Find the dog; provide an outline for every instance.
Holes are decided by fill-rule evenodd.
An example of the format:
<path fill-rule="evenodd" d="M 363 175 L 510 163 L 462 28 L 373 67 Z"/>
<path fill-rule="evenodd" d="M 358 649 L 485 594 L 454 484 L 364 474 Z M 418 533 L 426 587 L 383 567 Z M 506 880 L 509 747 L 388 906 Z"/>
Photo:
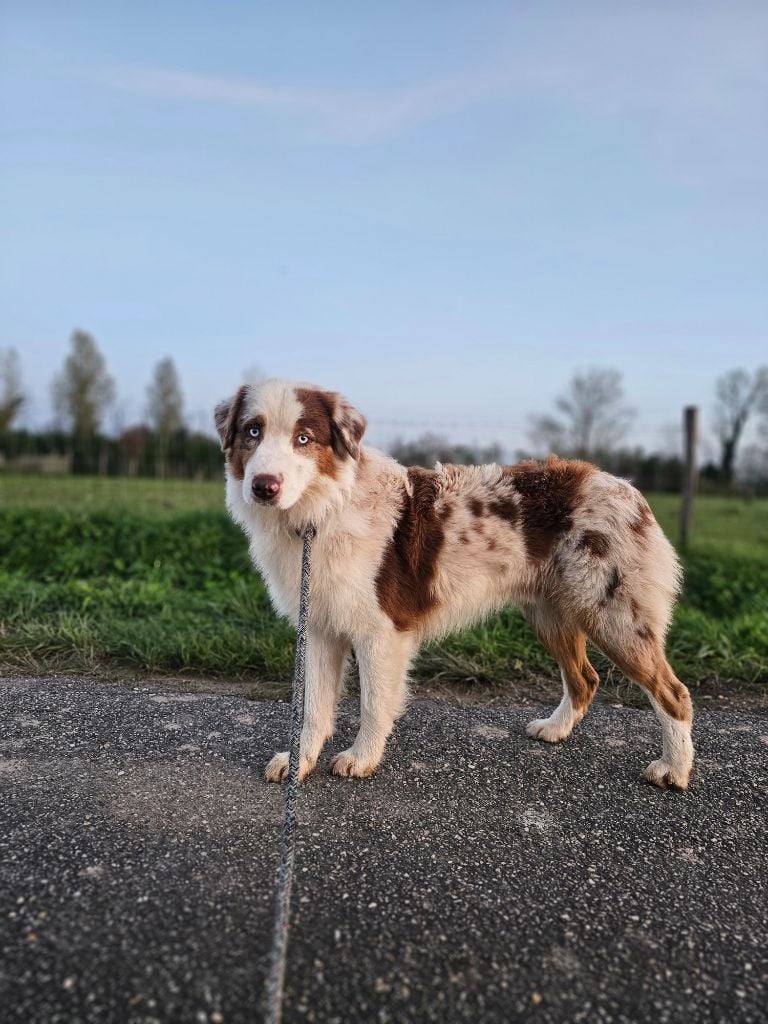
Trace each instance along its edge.
<path fill-rule="evenodd" d="M 227 507 L 248 538 L 251 558 L 264 579 L 276 612 L 297 624 L 303 529 L 312 522 L 316 528 L 309 607 L 305 714 L 300 743 L 300 777 L 313 771 L 325 741 L 331 737 L 349 655 L 354 650 L 360 674 L 361 721 L 353 746 L 331 758 L 330 770 L 339 776 L 368 777 L 379 766 L 390 731 L 407 703 L 407 671 L 421 643 L 464 627 L 511 603 L 517 605 L 560 667 L 564 694 L 555 712 L 526 726 L 529 737 L 554 743 L 565 740 L 588 709 L 600 680 L 585 651 L 588 639 L 649 696 L 662 730 L 662 754 L 645 769 L 646 779 L 661 787 L 687 788 L 693 762 L 691 698 L 665 657 L 665 636 L 681 581 L 680 563 L 643 497 L 632 485 L 585 462 L 556 458 L 512 465 L 404 467 L 380 451 L 363 446 L 366 418 L 336 392 L 274 379 L 244 386 L 214 410 L 225 461 Z M 280 782 L 287 773 L 288 753 L 275 753 L 265 770 L 268 781 Z"/>

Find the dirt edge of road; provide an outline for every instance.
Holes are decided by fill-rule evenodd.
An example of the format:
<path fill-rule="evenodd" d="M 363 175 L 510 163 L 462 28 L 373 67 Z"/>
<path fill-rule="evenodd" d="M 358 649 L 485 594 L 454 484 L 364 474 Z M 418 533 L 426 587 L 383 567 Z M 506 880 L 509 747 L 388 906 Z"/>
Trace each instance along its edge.
<path fill-rule="evenodd" d="M 194 675 L 136 674 L 115 669 L 105 672 L 102 666 L 90 673 L 28 673 L 0 666 L 0 676 L 37 676 L 42 679 L 88 678 L 98 682 L 121 687 L 149 687 L 169 692 L 183 692 L 238 696 L 255 701 L 290 700 L 290 683 L 281 680 L 225 679 Z M 454 705 L 474 707 L 510 706 L 537 707 L 559 701 L 561 694 L 560 683 L 548 676 L 532 673 L 501 685 L 470 679 L 462 683 L 436 679 L 414 681 L 411 690 L 411 698 L 441 700 Z M 757 684 L 752 685 L 724 680 L 705 680 L 690 687 L 695 707 L 708 710 L 745 711 L 768 715 L 768 689 Z M 602 682 L 595 699 L 597 703 L 616 707 L 647 708 L 649 703 L 640 688 L 622 679 L 607 679 Z M 356 675 L 352 674 L 347 687 L 347 696 L 355 696 L 359 691 Z"/>

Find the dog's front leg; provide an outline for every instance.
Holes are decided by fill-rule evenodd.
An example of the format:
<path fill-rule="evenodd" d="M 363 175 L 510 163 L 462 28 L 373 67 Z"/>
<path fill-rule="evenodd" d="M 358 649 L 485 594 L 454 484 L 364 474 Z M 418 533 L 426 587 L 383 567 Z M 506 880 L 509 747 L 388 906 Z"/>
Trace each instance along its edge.
<path fill-rule="evenodd" d="M 360 675 L 361 703 L 361 724 L 353 745 L 333 758 L 329 767 L 336 775 L 362 777 L 371 775 L 381 761 L 386 742 L 395 720 L 403 711 L 407 695 L 406 676 L 409 664 L 415 649 L 415 639 L 409 634 L 393 631 L 355 645 Z"/>
<path fill-rule="evenodd" d="M 324 742 L 333 734 L 336 707 L 341 691 L 349 648 L 348 642 L 310 630 L 307 638 L 305 694 L 303 727 L 300 739 L 300 764 L 299 775 L 301 780 L 314 769 Z M 267 766 L 265 774 L 269 782 L 280 782 L 288 773 L 289 752 L 275 753 Z"/>

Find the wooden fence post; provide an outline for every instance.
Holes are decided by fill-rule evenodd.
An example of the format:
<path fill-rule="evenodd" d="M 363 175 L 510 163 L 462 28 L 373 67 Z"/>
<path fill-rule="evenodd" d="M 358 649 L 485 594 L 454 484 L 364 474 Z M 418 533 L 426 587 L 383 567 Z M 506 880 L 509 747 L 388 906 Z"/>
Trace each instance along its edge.
<path fill-rule="evenodd" d="M 698 477 L 698 461 L 697 457 L 698 437 L 698 408 L 694 406 L 689 406 L 684 409 L 683 417 L 684 437 L 684 461 L 682 485 L 682 498 L 680 528 L 680 546 L 683 551 L 687 549 L 690 537 L 694 499 L 697 487 Z"/>

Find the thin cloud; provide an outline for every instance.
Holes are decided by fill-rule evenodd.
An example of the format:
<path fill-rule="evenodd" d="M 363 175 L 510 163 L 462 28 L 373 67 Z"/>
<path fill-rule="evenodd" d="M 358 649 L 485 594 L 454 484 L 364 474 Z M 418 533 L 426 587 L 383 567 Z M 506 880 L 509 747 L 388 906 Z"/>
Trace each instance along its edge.
<path fill-rule="evenodd" d="M 269 114 L 287 114 L 303 119 L 316 126 L 324 133 L 338 137 L 362 140 L 375 139 L 396 135 L 406 127 L 479 101 L 508 93 L 509 83 L 499 74 L 479 72 L 442 79 L 385 93 L 364 93 L 277 87 L 254 79 L 217 76 L 180 71 L 137 67 L 111 69 L 101 77 L 106 84 L 123 91 L 167 99 L 247 106 Z"/>
<path fill-rule="evenodd" d="M 522 30 L 501 40 L 501 51 L 483 65 L 449 76 L 388 90 L 373 91 L 283 86 L 248 77 L 233 77 L 170 69 L 139 67 L 114 67 L 98 76 L 103 84 L 128 92 L 173 100 L 246 106 L 265 114 L 293 119 L 316 136 L 344 141 L 367 142 L 395 137 L 413 126 L 471 107 L 497 101 L 509 103 L 535 98 L 582 109 L 592 116 L 624 122 L 637 120 L 639 130 L 666 148 L 676 149 L 676 138 L 694 149 L 720 144 L 751 147 L 768 108 L 768 16 L 761 11 L 693 19 L 688 11 L 645 9 L 630 19 L 621 12 L 539 19 L 534 37 Z"/>

